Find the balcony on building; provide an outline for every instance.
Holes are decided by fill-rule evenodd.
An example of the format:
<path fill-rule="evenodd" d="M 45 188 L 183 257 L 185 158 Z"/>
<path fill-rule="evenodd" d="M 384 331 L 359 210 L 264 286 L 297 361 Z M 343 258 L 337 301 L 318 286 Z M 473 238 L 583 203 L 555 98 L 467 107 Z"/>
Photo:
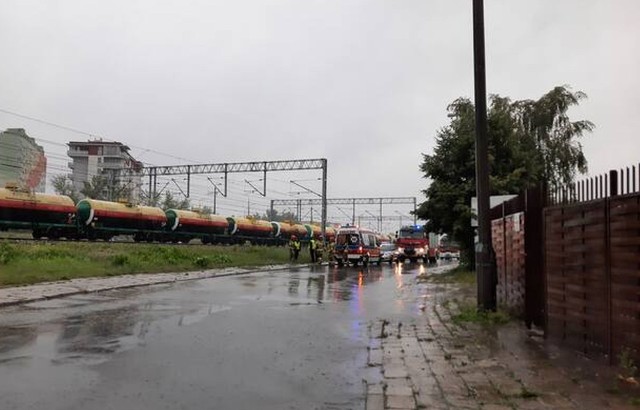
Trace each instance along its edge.
<path fill-rule="evenodd" d="M 84 150 L 77 148 L 72 148 L 67 151 L 67 155 L 70 157 L 74 158 L 83 157 L 88 157 L 89 155 L 88 151 L 85 148 Z"/>
<path fill-rule="evenodd" d="M 101 167 L 104 169 L 123 169 L 123 165 L 122 161 L 118 161 L 120 162 L 104 162 L 100 163 L 100 167 Z"/>

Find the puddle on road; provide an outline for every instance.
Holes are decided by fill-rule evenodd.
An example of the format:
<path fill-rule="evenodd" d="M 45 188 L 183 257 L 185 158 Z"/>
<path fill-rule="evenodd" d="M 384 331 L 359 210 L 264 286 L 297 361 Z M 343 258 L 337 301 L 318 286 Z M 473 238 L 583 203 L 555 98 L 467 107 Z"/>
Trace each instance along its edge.
<path fill-rule="evenodd" d="M 177 326 L 186 326 L 194 324 L 216 313 L 231 310 L 231 307 L 227 306 L 221 306 L 211 305 L 206 308 L 204 308 L 192 313 L 181 315 Z"/>
<path fill-rule="evenodd" d="M 31 302 L 22 306 L 26 309 L 31 309 L 35 310 L 42 309 L 60 309 L 78 307 L 89 305 L 95 305 L 101 303 L 109 303 L 121 299 L 104 294 L 91 294 L 89 295 L 74 295 L 62 298 L 57 298 L 46 300 Z"/>
<path fill-rule="evenodd" d="M 190 303 L 175 298 L 161 299 L 147 288 L 130 289 L 35 302 L 16 309 L 19 314 L 0 323 L 0 363 L 22 362 L 31 358 L 45 359 L 54 364 L 80 363 L 93 364 L 102 362 L 115 354 L 147 344 L 151 334 L 168 327 L 194 325 L 213 315 L 231 310 L 234 303 L 272 302 L 271 308 L 281 309 L 322 307 L 329 302 L 347 302 L 351 313 L 361 316 L 391 309 L 395 312 L 418 312 L 431 302 L 426 294 L 419 298 L 415 286 L 415 275 L 430 267 L 407 264 L 390 269 L 385 267 L 312 267 L 307 271 L 289 272 L 287 277 L 280 273 L 232 278 L 247 293 L 234 296 L 229 305 L 209 303 L 212 288 L 216 288 L 219 283 L 204 282 L 184 286 L 197 297 Z M 394 294 L 385 291 L 388 287 L 378 287 L 379 296 L 369 301 L 364 297 L 364 288 L 383 281 L 395 281 L 398 292 Z M 167 286 L 152 288 L 157 291 Z"/>
<path fill-rule="evenodd" d="M 23 308 L 23 320 L 33 321 L 33 324 L 11 325 L 0 326 L 0 364 L 13 363 L 44 359 L 55 365 L 78 363 L 89 365 L 98 364 L 107 360 L 110 356 L 145 344 L 152 323 L 161 328 L 168 326 L 187 326 L 195 324 L 216 313 L 230 310 L 231 306 L 195 303 L 191 306 L 183 306 L 177 303 L 154 302 L 140 303 L 135 300 L 123 300 L 109 296 L 87 295 L 83 297 L 72 297 L 31 303 Z M 54 312 L 64 313 L 63 309 L 71 309 L 78 313 L 55 318 Z M 102 302 L 110 303 L 111 309 L 105 310 Z M 41 320 L 51 317 L 49 321 L 37 321 L 39 315 Z"/>
<path fill-rule="evenodd" d="M 37 328 L 33 326 L 0 326 L 0 359 L 6 359 L 6 357 L 1 357 L 2 354 L 31 343 L 37 338 Z"/>

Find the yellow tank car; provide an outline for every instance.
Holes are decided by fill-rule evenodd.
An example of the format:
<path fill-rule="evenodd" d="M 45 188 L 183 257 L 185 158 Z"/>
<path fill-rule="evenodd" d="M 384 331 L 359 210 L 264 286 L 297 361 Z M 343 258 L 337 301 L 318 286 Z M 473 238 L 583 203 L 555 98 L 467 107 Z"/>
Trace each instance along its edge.
<path fill-rule="evenodd" d="M 221 243 L 226 242 L 227 235 L 229 234 L 230 224 L 226 217 L 217 215 L 184 210 L 170 209 L 165 212 L 167 219 L 167 228 L 168 238 L 174 242 L 181 241 L 185 242 L 193 238 L 199 238 L 204 244 L 213 243 Z"/>
<path fill-rule="evenodd" d="M 15 189 L 0 188 L 0 230 L 17 229 L 31 229 L 35 238 L 47 237 L 55 239 L 61 237 L 74 238 L 76 233 L 75 226 L 75 206 L 72 199 L 67 196 L 26 192 Z"/>
<path fill-rule="evenodd" d="M 76 206 L 79 227 L 90 240 L 99 238 L 107 240 L 116 235 L 133 235 L 133 240 L 151 242 L 160 238 L 167 219 L 164 211 L 156 207 L 142 206 L 91 199 L 82 199 Z"/>
<path fill-rule="evenodd" d="M 230 233 L 234 238 L 233 242 L 238 243 L 245 241 L 249 241 L 253 243 L 261 244 L 265 244 L 273 242 L 274 228 L 272 224 L 268 221 L 250 218 L 244 218 L 230 217 L 228 218 L 230 225 Z"/>
<path fill-rule="evenodd" d="M 336 229 L 331 226 L 327 226 L 325 229 L 325 237 L 327 242 L 333 242 L 335 241 Z"/>
<path fill-rule="evenodd" d="M 278 238 L 282 238 L 288 240 L 291 236 L 294 231 L 293 225 L 287 222 L 282 222 L 272 221 L 271 224 L 274 230 L 274 236 Z"/>
<path fill-rule="evenodd" d="M 314 239 L 319 239 L 321 235 L 321 227 L 314 224 L 306 224 L 304 225 L 307 230 L 307 235 L 308 235 L 306 239 L 310 239 L 312 235 Z"/>
<path fill-rule="evenodd" d="M 294 224 L 293 226 L 293 230 L 292 234 L 297 236 L 299 240 L 308 240 L 309 238 L 309 234 L 310 234 L 307 228 L 302 224 Z"/>

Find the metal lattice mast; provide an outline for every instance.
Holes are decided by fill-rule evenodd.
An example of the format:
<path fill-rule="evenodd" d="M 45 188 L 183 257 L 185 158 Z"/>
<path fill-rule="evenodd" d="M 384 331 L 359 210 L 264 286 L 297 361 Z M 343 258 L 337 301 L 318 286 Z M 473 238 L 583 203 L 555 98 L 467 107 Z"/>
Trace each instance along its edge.
<path fill-rule="evenodd" d="M 227 191 L 227 178 L 229 173 L 241 173 L 260 172 L 264 174 L 263 179 L 264 183 L 261 195 L 266 196 L 266 176 L 267 172 L 280 171 L 287 171 L 323 169 L 323 194 L 325 199 L 326 197 L 327 159 L 307 159 L 264 161 L 221 163 L 162 166 L 144 167 L 139 174 L 142 177 L 149 176 L 149 198 L 155 198 L 157 194 L 157 176 L 187 175 L 187 188 L 186 197 L 190 197 L 190 180 L 192 175 L 201 174 L 214 174 L 219 173 L 224 174 L 225 192 Z M 133 171 L 122 170 L 126 173 L 133 173 Z"/>

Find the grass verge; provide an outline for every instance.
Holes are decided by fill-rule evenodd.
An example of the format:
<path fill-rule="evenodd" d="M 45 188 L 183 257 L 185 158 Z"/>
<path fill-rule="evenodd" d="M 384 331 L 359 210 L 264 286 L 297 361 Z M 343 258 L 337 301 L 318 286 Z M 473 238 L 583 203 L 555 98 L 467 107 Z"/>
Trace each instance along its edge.
<path fill-rule="evenodd" d="M 288 263 L 288 249 L 280 247 L 250 246 L 224 246 L 198 245 L 190 246 L 142 244 L 114 244 L 79 242 L 19 243 L 0 241 L 0 286 L 20 285 L 84 277 L 112 276 L 135 273 L 153 273 L 183 271 L 193 271 L 216 268 L 261 266 Z M 308 262 L 301 253 L 300 263 Z"/>
<path fill-rule="evenodd" d="M 473 323 L 486 326 L 506 324 L 512 319 L 509 314 L 503 311 L 499 310 L 495 312 L 489 311 L 478 310 L 476 304 L 470 303 L 465 303 L 460 305 L 457 313 L 452 316 L 452 320 L 455 324 L 460 325 L 466 323 Z"/>
<path fill-rule="evenodd" d="M 427 275 L 427 281 L 435 283 L 448 283 L 471 284 L 476 284 L 476 276 L 475 272 L 471 271 L 464 267 L 458 265 L 458 267 L 440 274 Z"/>

